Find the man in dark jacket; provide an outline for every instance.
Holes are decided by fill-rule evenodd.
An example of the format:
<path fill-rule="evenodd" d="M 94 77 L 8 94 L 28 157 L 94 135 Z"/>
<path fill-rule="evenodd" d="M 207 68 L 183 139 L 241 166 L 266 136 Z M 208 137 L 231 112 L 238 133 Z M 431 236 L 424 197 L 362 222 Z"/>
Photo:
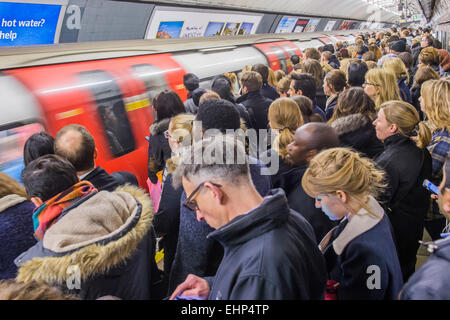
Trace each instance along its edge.
<path fill-rule="evenodd" d="M 337 133 L 329 126 L 324 123 L 309 123 L 302 126 L 296 130 L 293 141 L 288 146 L 288 153 L 287 157 L 296 169 L 295 175 L 288 173 L 286 178 L 292 177 L 292 185 L 289 191 L 286 191 L 289 207 L 298 212 L 310 223 L 314 230 L 318 244 L 322 239 L 336 224 L 331 221 L 321 210 L 315 206 L 315 199 L 308 196 L 302 188 L 301 181 L 311 159 L 322 150 L 339 146 L 339 139 Z"/>
<path fill-rule="evenodd" d="M 55 154 L 67 159 L 75 168 L 78 176 L 80 180 L 85 180 L 90 182 L 99 190 L 113 191 L 120 185 L 119 181 L 107 173 L 102 167 L 94 165 L 97 157 L 97 150 L 95 146 L 94 138 L 86 128 L 77 124 L 70 124 L 59 131 L 56 135 L 54 144 Z M 128 183 L 135 184 L 136 178 L 130 173 L 123 174 L 120 181 L 124 181 Z"/>
<path fill-rule="evenodd" d="M 183 83 L 185 87 L 188 92 L 187 100 L 184 103 L 185 108 L 187 112 L 195 114 L 199 104 L 195 104 L 193 100 L 192 94 L 195 90 L 199 88 L 200 79 L 194 74 L 192 73 L 188 73 L 183 76 Z"/>
<path fill-rule="evenodd" d="M 182 296 L 198 296 L 202 298 L 230 300 L 237 299 L 261 300 L 268 299 L 322 299 L 324 295 L 326 276 L 324 260 L 316 245 L 313 230 L 307 221 L 295 211 L 289 209 L 284 193 L 281 189 L 273 189 L 269 196 L 263 199 L 250 181 L 248 161 L 242 164 L 238 159 L 246 159 L 244 146 L 232 136 L 221 135 L 208 140 L 204 140 L 183 155 L 181 162 L 174 174 L 174 182 L 182 185 L 188 195 L 185 205 L 195 210 L 199 221 L 205 220 L 214 230 L 208 237 L 216 239 L 224 248 L 224 257 L 215 276 L 205 279 L 190 274 L 186 280 L 176 288 L 171 297 Z M 203 154 L 205 162 L 198 164 L 193 161 L 196 154 Z M 212 154 L 210 150 L 222 150 Z"/>
<path fill-rule="evenodd" d="M 450 233 L 444 233 L 440 235 L 444 238 L 443 239 L 428 243 L 424 243 L 429 251 L 433 253 L 424 265 L 415 273 L 412 276 L 403 288 L 400 294 L 400 299 L 407 300 L 450 300 L 450 274 L 448 271 L 450 267 Z M 439 188 L 438 201 L 440 209 L 447 220 L 450 220 L 450 153 L 448 153 L 444 168 L 444 173 L 442 182 Z"/>
<path fill-rule="evenodd" d="M 78 181 L 75 169 L 67 160 L 55 155 L 47 155 L 31 162 L 21 174 L 28 195 L 37 207 L 33 214 L 34 233 L 39 242 L 19 256 L 14 262 L 19 266 L 17 280 L 23 282 L 38 281 L 57 286 L 66 292 L 79 294 L 83 299 L 95 299 L 109 294 L 124 299 L 160 299 L 159 274 L 154 257 L 156 240 L 152 225 L 153 211 L 151 201 L 143 190 L 130 186 L 120 188 L 113 192 L 102 191 L 98 192 L 89 181 Z"/>
<path fill-rule="evenodd" d="M 289 93 L 291 97 L 298 95 L 302 95 L 310 98 L 314 105 L 313 109 L 313 113 L 320 115 L 324 122 L 326 119 L 325 113 L 316 103 L 316 95 L 317 91 L 315 79 L 309 74 L 303 73 L 299 74 L 293 73 L 291 75 L 291 81 Z"/>
<path fill-rule="evenodd" d="M 250 71 L 248 72 L 244 72 L 241 79 L 242 85 L 242 89 L 243 95 L 237 99 L 236 103 L 241 103 L 245 106 L 248 111 L 254 115 L 255 120 L 255 124 L 254 129 L 267 129 L 268 121 L 268 110 L 273 100 L 267 98 L 262 95 L 261 94 L 260 90 L 262 86 L 262 78 L 260 74 L 254 71 Z"/>
<path fill-rule="evenodd" d="M 262 86 L 260 90 L 262 96 L 272 100 L 275 100 L 280 97 L 275 88 L 270 85 L 269 86 L 268 80 L 269 70 L 267 66 L 263 64 L 257 64 L 253 66 L 251 70 L 256 72 L 260 74 L 262 78 Z"/>
<path fill-rule="evenodd" d="M 332 44 L 328 44 L 324 46 L 323 51 L 328 51 L 332 53 L 332 55 L 328 63 L 329 63 L 330 67 L 331 66 L 335 69 L 339 69 L 340 67 L 340 63 L 339 61 L 334 54 L 335 52 L 334 47 Z"/>

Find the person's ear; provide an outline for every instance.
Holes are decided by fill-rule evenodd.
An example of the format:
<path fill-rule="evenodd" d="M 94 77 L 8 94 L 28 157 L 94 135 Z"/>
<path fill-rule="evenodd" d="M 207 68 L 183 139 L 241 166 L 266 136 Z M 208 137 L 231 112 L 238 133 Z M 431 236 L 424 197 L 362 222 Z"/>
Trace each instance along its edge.
<path fill-rule="evenodd" d="M 389 127 L 390 132 L 393 133 L 397 133 L 398 131 L 398 126 L 395 124 L 391 124 Z"/>
<path fill-rule="evenodd" d="M 218 202 L 216 203 L 223 204 L 224 202 L 225 196 L 223 192 L 220 187 L 217 187 L 211 183 L 207 182 L 204 184 L 204 188 L 209 189 L 209 190 L 212 194 L 213 198 Z"/>
<path fill-rule="evenodd" d="M 348 198 L 345 192 L 341 190 L 337 190 L 336 193 L 336 198 L 338 198 L 341 202 L 346 203 L 347 203 Z"/>
<path fill-rule="evenodd" d="M 98 156 L 98 152 L 97 148 L 95 148 L 94 153 L 94 160 L 96 160 Z"/>
<path fill-rule="evenodd" d="M 317 149 L 310 149 L 312 150 L 308 150 L 306 154 L 306 161 L 309 163 L 318 153 Z"/>
<path fill-rule="evenodd" d="M 45 203 L 40 199 L 42 198 L 36 197 L 31 197 L 30 199 L 33 204 L 37 207 L 39 207 Z"/>

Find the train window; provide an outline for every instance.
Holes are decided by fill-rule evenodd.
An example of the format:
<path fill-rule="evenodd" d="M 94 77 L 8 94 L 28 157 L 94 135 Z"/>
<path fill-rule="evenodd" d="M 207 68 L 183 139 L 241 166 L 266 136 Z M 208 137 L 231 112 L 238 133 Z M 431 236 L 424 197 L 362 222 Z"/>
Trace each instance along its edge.
<path fill-rule="evenodd" d="M 152 103 L 153 99 L 161 92 L 167 89 L 170 89 L 165 78 L 164 73 L 161 69 L 149 64 L 141 64 L 132 66 L 134 74 L 144 82 L 148 95 L 149 95 L 150 103 Z"/>
<path fill-rule="evenodd" d="M 97 107 L 98 112 L 111 153 L 116 157 L 121 156 L 135 150 L 135 141 L 125 107 L 120 89 L 110 74 L 104 71 L 97 70 L 82 72 L 78 74 L 83 85 L 93 93 Z"/>
<path fill-rule="evenodd" d="M 270 48 L 272 51 L 277 57 L 280 63 L 280 66 L 283 71 L 287 74 L 289 73 L 287 66 L 286 57 L 283 51 L 280 47 L 272 46 Z"/>
<path fill-rule="evenodd" d="M 35 133 L 45 131 L 42 125 L 38 123 L 25 124 L 27 125 L 20 124 L 11 128 L 3 130 L 0 129 L 0 171 L 8 175 L 21 183 L 21 172 L 24 168 L 23 155 L 24 144 L 29 137 Z"/>

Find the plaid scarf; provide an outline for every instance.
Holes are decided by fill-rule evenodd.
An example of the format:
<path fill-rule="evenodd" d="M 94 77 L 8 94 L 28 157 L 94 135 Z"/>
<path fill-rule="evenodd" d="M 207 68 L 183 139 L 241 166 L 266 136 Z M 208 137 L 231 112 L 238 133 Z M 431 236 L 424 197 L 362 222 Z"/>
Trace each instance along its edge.
<path fill-rule="evenodd" d="M 81 181 L 45 202 L 44 204 L 37 208 L 35 210 L 33 214 L 33 224 L 35 232 L 35 236 L 38 240 L 42 240 L 46 231 L 57 221 L 63 210 L 73 203 L 74 201 L 87 196 L 98 190 L 88 181 Z"/>

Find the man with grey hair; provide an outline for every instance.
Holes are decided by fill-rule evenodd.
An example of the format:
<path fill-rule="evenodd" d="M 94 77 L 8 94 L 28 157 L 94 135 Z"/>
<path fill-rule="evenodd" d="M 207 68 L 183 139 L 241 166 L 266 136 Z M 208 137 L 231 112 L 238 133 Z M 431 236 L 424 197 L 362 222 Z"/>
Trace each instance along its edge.
<path fill-rule="evenodd" d="M 176 170 L 173 174 L 174 184 L 182 185 L 188 197 L 183 204 L 195 212 L 199 221 L 204 220 L 215 230 L 207 236 L 219 241 L 226 251 L 215 277 L 201 278 L 191 274 L 173 292 L 171 299 L 187 296 L 196 296 L 202 298 L 231 300 L 252 299 L 323 299 L 325 290 L 326 272 L 323 258 L 315 243 L 315 237 L 311 226 L 302 216 L 288 207 L 284 192 L 280 189 L 273 189 L 268 197 L 262 198 L 251 181 L 248 161 L 243 144 L 231 135 L 219 135 L 196 143 L 184 153 Z"/>

